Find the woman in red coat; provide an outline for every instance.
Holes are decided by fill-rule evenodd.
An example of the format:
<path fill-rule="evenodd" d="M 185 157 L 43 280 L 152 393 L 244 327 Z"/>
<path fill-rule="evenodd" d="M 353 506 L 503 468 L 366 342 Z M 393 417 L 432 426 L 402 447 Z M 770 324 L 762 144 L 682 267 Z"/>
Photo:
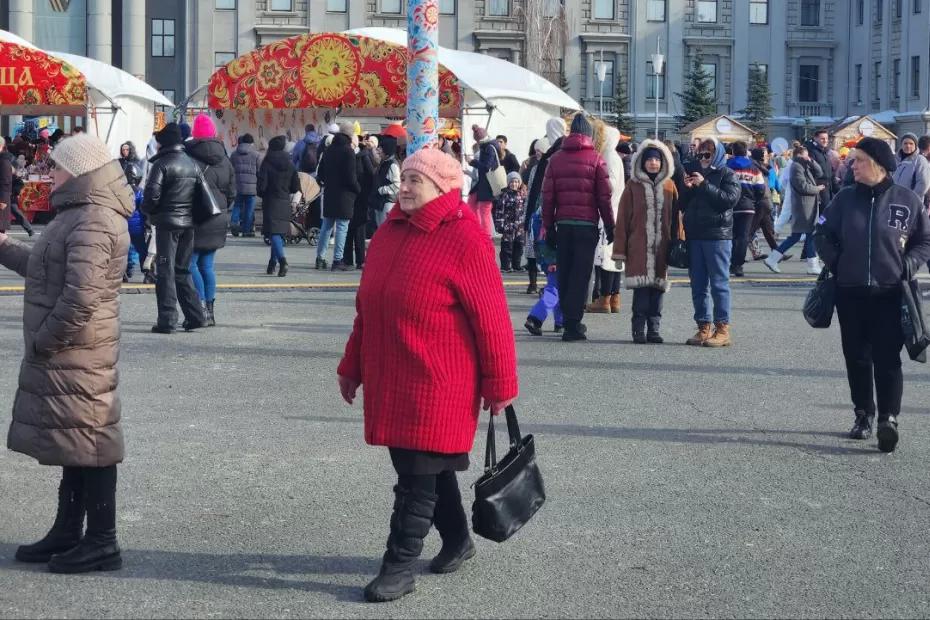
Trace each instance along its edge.
<path fill-rule="evenodd" d="M 455 473 L 467 470 L 481 406 L 496 415 L 514 401 L 518 391 L 513 329 L 492 243 L 480 227 L 474 214 L 461 200 L 462 171 L 458 162 L 437 149 L 425 149 L 404 160 L 398 202 L 372 240 L 356 300 L 357 316 L 337 373 L 342 397 L 351 404 L 360 385 L 364 385 L 365 438 L 368 444 L 388 447 L 398 477 L 390 532 L 380 574 L 364 589 L 367 601 L 395 600 L 415 590 L 411 568 L 434 521 L 442 539 L 442 549 L 429 566 L 434 573 L 452 572 L 475 553 Z"/>

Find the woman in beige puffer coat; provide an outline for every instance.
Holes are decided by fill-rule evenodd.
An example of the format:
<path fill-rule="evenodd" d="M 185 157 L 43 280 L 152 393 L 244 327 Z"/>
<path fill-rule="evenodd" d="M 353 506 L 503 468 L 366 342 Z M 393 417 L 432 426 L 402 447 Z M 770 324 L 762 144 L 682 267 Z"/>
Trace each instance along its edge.
<path fill-rule="evenodd" d="M 32 248 L 0 234 L 0 264 L 25 277 L 24 314 L 25 348 L 8 439 L 8 448 L 33 457 L 42 464 L 63 467 L 57 515 L 51 530 L 40 542 L 18 548 L 15 559 L 25 562 L 48 563 L 52 572 L 73 573 L 121 568 L 121 558 L 115 531 L 116 465 L 124 459 L 124 445 L 120 422 L 117 362 L 119 350 L 119 293 L 126 264 L 129 241 L 127 220 L 134 210 L 134 198 L 121 168 L 98 137 L 83 134 L 63 140 L 50 155 L 56 164 L 51 204 L 58 213 Z M 85 512 L 88 530 L 83 531 Z"/>

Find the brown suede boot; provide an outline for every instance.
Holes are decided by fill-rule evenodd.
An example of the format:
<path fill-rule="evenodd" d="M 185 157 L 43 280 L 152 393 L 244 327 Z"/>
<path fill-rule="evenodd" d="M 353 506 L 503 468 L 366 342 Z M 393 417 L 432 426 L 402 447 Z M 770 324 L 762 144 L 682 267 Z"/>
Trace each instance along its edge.
<path fill-rule="evenodd" d="M 731 340 L 729 326 L 727 323 L 717 322 L 715 325 L 715 331 L 714 335 L 703 343 L 703 346 L 708 347 L 725 347 L 731 345 Z"/>
<path fill-rule="evenodd" d="M 692 346 L 703 346 L 705 342 L 712 337 L 712 327 L 710 323 L 698 323 L 698 331 L 694 336 L 686 341 L 686 344 Z"/>
<path fill-rule="evenodd" d="M 610 309 L 610 313 L 620 313 L 621 309 L 621 298 L 619 293 L 615 294 L 612 294 L 609 299 Z"/>
<path fill-rule="evenodd" d="M 586 312 L 591 313 L 611 313 L 610 301 L 610 297 L 601 296 L 595 301 L 586 306 Z"/>

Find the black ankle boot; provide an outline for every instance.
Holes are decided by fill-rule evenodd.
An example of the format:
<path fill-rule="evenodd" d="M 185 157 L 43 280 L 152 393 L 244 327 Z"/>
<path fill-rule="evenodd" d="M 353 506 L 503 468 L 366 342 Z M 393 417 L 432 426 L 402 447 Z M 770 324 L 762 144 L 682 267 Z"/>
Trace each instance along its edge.
<path fill-rule="evenodd" d="M 872 434 L 872 421 L 874 416 L 865 412 L 860 410 L 855 410 L 855 423 L 849 433 L 850 439 L 863 440 L 870 438 Z"/>
<path fill-rule="evenodd" d="M 394 486 L 395 498 L 394 510 L 391 520 L 391 530 L 379 575 L 367 585 L 364 591 L 365 599 L 369 602 L 384 602 L 398 599 L 415 590 L 415 580 L 411 569 L 414 562 L 422 552 L 423 542 L 431 527 L 438 495 Z"/>
<path fill-rule="evenodd" d="M 274 275 L 275 269 L 277 264 L 275 260 L 273 258 L 271 261 L 270 259 L 266 269 L 266 274 L 269 275 Z"/>
<path fill-rule="evenodd" d="M 288 264 L 285 259 L 281 259 L 279 264 L 278 277 L 285 277 L 288 271 Z"/>
<path fill-rule="evenodd" d="M 532 316 L 528 316 L 528 317 L 524 325 L 525 329 L 531 334 L 535 336 L 542 336 L 542 322 Z"/>
<path fill-rule="evenodd" d="M 438 498 L 434 515 L 434 524 L 442 539 L 443 543 L 440 552 L 434 557 L 429 566 L 432 573 L 442 574 L 454 572 L 466 561 L 476 554 L 475 548 L 469 533 L 468 525 L 457 480 L 454 471 L 440 473 L 437 479 L 437 492 Z"/>
<path fill-rule="evenodd" d="M 654 319 L 647 319 L 647 342 L 651 344 L 664 344 L 664 338 L 660 335 L 659 328 L 659 320 L 652 318 Z"/>
<path fill-rule="evenodd" d="M 216 325 L 214 309 L 215 300 L 206 302 L 206 327 L 212 327 Z"/>
<path fill-rule="evenodd" d="M 20 562 L 33 563 L 47 563 L 54 554 L 65 552 L 77 546 L 81 539 L 84 522 L 84 508 L 80 470 L 76 468 L 67 468 L 59 487 L 57 515 L 51 529 L 44 538 L 33 544 L 20 546 L 15 553 L 15 559 Z"/>
<path fill-rule="evenodd" d="M 632 339 L 635 344 L 647 344 L 646 327 L 646 320 L 635 316 L 632 320 Z"/>
<path fill-rule="evenodd" d="M 84 503 L 87 513 L 87 530 L 84 537 L 77 546 L 65 552 L 53 555 L 48 564 L 50 572 L 71 574 L 95 571 L 108 571 L 117 570 L 122 567 L 121 553 L 116 537 L 115 521 L 116 465 L 98 468 L 83 468 Z"/>
<path fill-rule="evenodd" d="M 886 453 L 889 453 L 894 451 L 899 440 L 898 424 L 894 415 L 889 417 L 879 419 L 876 432 L 879 450 Z"/>

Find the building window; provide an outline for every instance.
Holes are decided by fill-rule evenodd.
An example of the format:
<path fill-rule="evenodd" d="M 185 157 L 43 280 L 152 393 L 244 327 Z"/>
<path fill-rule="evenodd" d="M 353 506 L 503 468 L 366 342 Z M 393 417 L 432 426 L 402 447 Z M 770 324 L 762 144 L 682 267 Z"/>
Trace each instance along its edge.
<path fill-rule="evenodd" d="M 215 5 L 216 10 L 232 10 L 236 9 L 236 0 L 216 0 Z"/>
<path fill-rule="evenodd" d="M 215 60 L 215 67 L 217 68 L 222 67 L 232 61 L 236 59 L 236 54 L 232 52 L 217 52 L 214 54 Z"/>
<path fill-rule="evenodd" d="M 799 68 L 799 93 L 798 100 L 801 102 L 811 103 L 820 101 L 819 94 L 819 73 L 820 65 L 810 65 L 802 64 Z"/>
<path fill-rule="evenodd" d="M 647 21 L 660 22 L 664 22 L 666 19 L 666 0 L 648 0 L 647 9 Z"/>
<path fill-rule="evenodd" d="M 594 0 L 593 15 L 593 19 L 606 20 L 611 20 L 615 19 L 615 0 Z"/>
<path fill-rule="evenodd" d="M 381 12 L 385 14 L 401 14 L 401 0 L 381 0 Z"/>
<path fill-rule="evenodd" d="M 862 105 L 862 92 L 863 70 L 862 64 L 856 64 L 855 67 L 854 83 L 855 93 L 854 103 L 858 105 Z"/>
<path fill-rule="evenodd" d="M 647 73 L 647 80 L 646 84 L 647 92 L 647 99 L 655 100 L 656 98 L 661 99 L 665 99 L 665 74 L 657 76 L 654 71 L 653 63 L 651 61 L 647 61 L 646 65 Z"/>
<path fill-rule="evenodd" d="M 875 16 L 875 23 L 878 24 L 882 23 L 884 10 L 884 4 L 883 0 L 875 0 L 876 15 Z"/>
<path fill-rule="evenodd" d="M 857 25 L 861 26 L 864 24 L 865 0 L 857 0 Z"/>
<path fill-rule="evenodd" d="M 892 96 L 895 100 L 900 98 L 900 81 L 901 59 L 894 59 L 893 62 L 892 89 Z"/>
<path fill-rule="evenodd" d="M 763 25 L 768 24 L 768 0 L 750 0 L 750 24 L 759 24 Z"/>
<path fill-rule="evenodd" d="M 293 0 L 269 0 L 269 9 L 272 11 L 285 11 L 289 12 L 293 11 Z"/>
<path fill-rule="evenodd" d="M 599 60 L 594 62 L 594 74 L 593 85 L 595 90 L 593 95 L 598 96 L 603 92 L 603 96 L 612 100 L 614 95 L 614 60 L 607 60 L 601 61 Z M 603 85 L 603 91 L 601 91 L 601 85 L 597 73 L 602 63 L 606 69 Z"/>
<path fill-rule="evenodd" d="M 913 0 L 913 14 L 920 14 L 922 11 L 922 0 Z"/>
<path fill-rule="evenodd" d="M 490 0 L 487 4 L 487 14 L 491 16 L 508 16 L 510 12 L 509 0 Z"/>
<path fill-rule="evenodd" d="M 327 0 L 326 5 L 326 11 L 329 13 L 347 13 L 347 0 Z"/>
<path fill-rule="evenodd" d="M 820 0 L 801 0 L 801 26 L 820 27 L 821 7 Z"/>
<path fill-rule="evenodd" d="M 440 0 L 439 4 L 440 14 L 443 15 L 455 15 L 456 11 L 456 0 Z"/>
<path fill-rule="evenodd" d="M 920 98 L 920 56 L 912 56 L 910 65 L 911 96 L 913 98 Z"/>
<path fill-rule="evenodd" d="M 873 82 L 874 86 L 873 93 L 873 101 L 879 101 L 879 85 L 881 77 L 881 61 L 875 61 L 873 67 Z"/>
<path fill-rule="evenodd" d="M 542 5 L 543 17 L 552 18 L 559 16 L 563 5 L 563 0 L 542 0 Z"/>
<path fill-rule="evenodd" d="M 154 57 L 174 57 L 175 53 L 175 20 L 167 19 L 152 19 L 151 54 Z"/>
<path fill-rule="evenodd" d="M 903 0 L 896 0 L 895 9 L 895 15 L 896 19 L 901 19 L 903 15 Z"/>
<path fill-rule="evenodd" d="M 709 76 L 709 87 L 715 99 L 718 97 L 717 86 L 717 65 L 714 63 L 702 63 L 701 65 L 702 71 Z"/>
<path fill-rule="evenodd" d="M 160 90 L 161 94 L 163 94 L 167 99 L 173 103 L 175 103 L 175 90 L 173 89 L 167 89 L 165 90 Z"/>
<path fill-rule="evenodd" d="M 698 0 L 697 5 L 697 21 L 703 23 L 717 23 L 717 0 Z"/>

